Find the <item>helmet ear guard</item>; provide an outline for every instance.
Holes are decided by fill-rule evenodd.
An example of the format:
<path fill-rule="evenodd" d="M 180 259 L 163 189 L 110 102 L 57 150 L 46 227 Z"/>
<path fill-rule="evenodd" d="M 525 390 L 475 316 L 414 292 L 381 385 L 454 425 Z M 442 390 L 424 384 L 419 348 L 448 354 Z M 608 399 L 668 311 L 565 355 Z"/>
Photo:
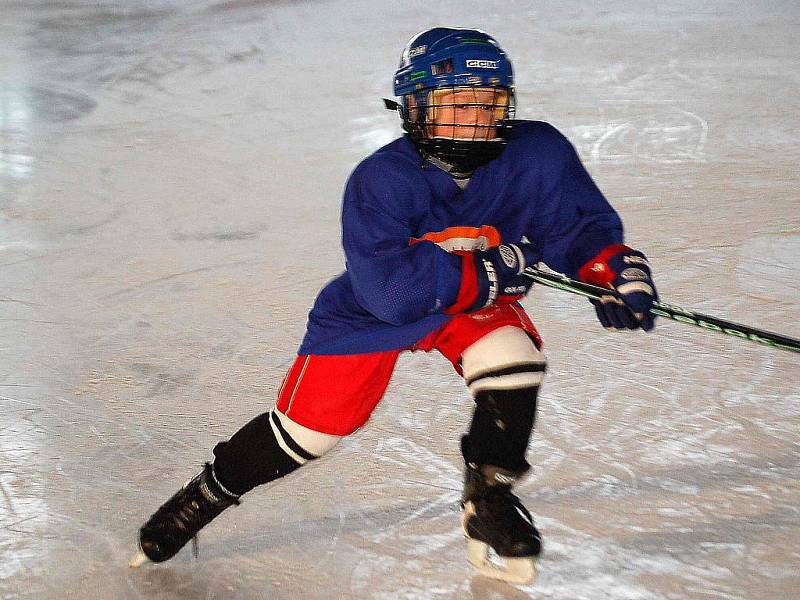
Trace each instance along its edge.
<path fill-rule="evenodd" d="M 386 109 L 394 111 L 400 111 L 401 107 L 399 103 L 391 99 L 383 98 L 384 106 Z"/>

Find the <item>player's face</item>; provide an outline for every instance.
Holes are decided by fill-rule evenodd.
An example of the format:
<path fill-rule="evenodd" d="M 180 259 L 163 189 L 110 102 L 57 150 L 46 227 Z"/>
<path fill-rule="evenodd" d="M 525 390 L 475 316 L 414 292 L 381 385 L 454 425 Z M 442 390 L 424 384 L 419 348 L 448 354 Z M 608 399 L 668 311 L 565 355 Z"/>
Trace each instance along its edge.
<path fill-rule="evenodd" d="M 429 136 L 448 139 L 485 141 L 497 138 L 497 127 L 505 117 L 509 102 L 508 94 L 505 90 L 494 88 L 458 88 L 450 90 L 434 90 L 429 101 Z"/>

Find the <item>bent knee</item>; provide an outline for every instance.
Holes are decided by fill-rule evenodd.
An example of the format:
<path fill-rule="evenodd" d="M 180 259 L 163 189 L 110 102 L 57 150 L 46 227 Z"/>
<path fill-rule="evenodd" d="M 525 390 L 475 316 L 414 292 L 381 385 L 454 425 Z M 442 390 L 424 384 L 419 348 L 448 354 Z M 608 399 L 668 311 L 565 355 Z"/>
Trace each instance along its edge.
<path fill-rule="evenodd" d="M 462 367 L 464 379 L 473 397 L 485 390 L 507 390 L 541 386 L 546 368 L 546 358 L 526 332 L 518 327 L 507 326 L 499 328 L 484 336 L 467 348 L 462 355 Z"/>
<path fill-rule="evenodd" d="M 344 437 L 335 435 L 319 432 L 299 424 L 275 408 L 271 412 L 270 424 L 281 448 L 295 460 L 302 464 L 312 459 L 320 457 L 332 449 Z"/>

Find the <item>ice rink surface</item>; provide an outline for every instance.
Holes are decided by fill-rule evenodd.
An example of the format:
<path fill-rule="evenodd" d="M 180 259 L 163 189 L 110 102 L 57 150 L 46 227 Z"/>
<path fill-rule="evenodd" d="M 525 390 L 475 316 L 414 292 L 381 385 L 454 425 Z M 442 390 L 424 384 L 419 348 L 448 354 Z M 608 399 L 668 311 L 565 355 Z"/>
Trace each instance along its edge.
<path fill-rule="evenodd" d="M 258 489 L 202 532 L 198 559 L 187 549 L 169 563 L 132 570 L 127 567 L 139 525 L 209 458 L 212 446 L 271 405 L 303 333 L 306 316 L 318 289 L 343 268 L 338 216 L 342 186 L 357 161 L 401 132 L 396 115 L 382 109 L 401 48 L 415 32 L 434 25 L 478 26 L 495 35 L 511 56 L 517 73 L 519 117 L 551 121 L 573 141 L 600 187 L 624 217 L 628 242 L 649 254 L 663 300 L 794 337 L 800 336 L 800 126 L 800 9 L 796 2 L 683 1 L 665 2 L 391 2 L 211 0 L 2 1 L 0 14 L 0 598 L 17 599 L 306 599 L 776 599 L 800 598 L 800 356 L 663 320 L 652 334 L 614 334 L 603 331 L 585 299 L 538 287 L 524 302 L 545 339 L 549 368 L 529 456 L 534 468 L 519 490 L 546 537 L 537 582 L 516 588 L 472 574 L 458 524 L 462 466 L 457 440 L 468 424 L 472 403 L 461 381 L 439 355 L 404 354 L 385 398 L 367 425 L 326 457 L 272 486 Z"/>

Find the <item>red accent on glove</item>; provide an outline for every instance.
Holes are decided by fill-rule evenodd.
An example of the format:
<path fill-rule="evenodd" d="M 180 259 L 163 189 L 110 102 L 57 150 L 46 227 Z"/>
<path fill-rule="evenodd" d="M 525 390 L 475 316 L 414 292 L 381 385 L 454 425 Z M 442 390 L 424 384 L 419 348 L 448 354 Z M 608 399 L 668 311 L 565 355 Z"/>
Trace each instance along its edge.
<path fill-rule="evenodd" d="M 633 249 L 623 244 L 613 244 L 606 247 L 593 258 L 588 261 L 580 268 L 578 274 L 581 281 L 595 285 L 608 288 L 613 288 L 612 283 L 618 274 L 612 270 L 608 264 L 608 260 L 613 256 L 621 252 L 632 251 Z"/>
<path fill-rule="evenodd" d="M 449 315 L 461 313 L 472 306 L 476 302 L 479 290 L 478 286 L 477 273 L 474 260 L 474 254 L 469 252 L 455 252 L 461 256 L 462 264 L 462 273 L 461 282 L 457 298 L 454 304 L 444 310 L 444 313 Z"/>

